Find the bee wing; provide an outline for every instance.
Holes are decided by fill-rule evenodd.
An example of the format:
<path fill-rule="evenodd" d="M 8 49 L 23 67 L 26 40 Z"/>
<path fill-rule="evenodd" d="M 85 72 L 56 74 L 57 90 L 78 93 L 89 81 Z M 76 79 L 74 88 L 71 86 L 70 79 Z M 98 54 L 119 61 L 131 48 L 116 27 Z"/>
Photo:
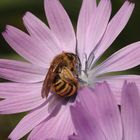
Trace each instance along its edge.
<path fill-rule="evenodd" d="M 52 87 L 52 82 L 55 76 L 54 71 L 53 73 L 53 68 L 50 68 L 44 81 L 42 88 L 41 94 L 43 98 L 48 96 L 48 95 L 50 91 L 51 85 Z"/>

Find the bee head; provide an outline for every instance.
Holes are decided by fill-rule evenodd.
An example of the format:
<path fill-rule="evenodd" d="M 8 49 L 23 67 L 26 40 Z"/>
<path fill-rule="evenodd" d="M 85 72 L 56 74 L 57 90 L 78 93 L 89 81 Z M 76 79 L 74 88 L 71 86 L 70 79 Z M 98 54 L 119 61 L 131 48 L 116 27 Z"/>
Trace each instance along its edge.
<path fill-rule="evenodd" d="M 71 61 L 75 61 L 76 59 L 76 55 L 72 53 L 66 53 L 67 58 Z"/>
<path fill-rule="evenodd" d="M 81 68 L 81 63 L 79 58 L 76 54 L 70 53 L 66 53 L 68 59 L 71 66 L 72 66 L 71 70 L 77 72 L 75 73 L 79 73 Z"/>

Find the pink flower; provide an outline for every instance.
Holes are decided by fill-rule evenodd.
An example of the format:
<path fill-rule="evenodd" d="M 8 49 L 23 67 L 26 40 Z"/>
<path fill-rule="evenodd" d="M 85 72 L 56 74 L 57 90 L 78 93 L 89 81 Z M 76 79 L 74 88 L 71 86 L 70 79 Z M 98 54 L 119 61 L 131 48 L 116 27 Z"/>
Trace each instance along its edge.
<path fill-rule="evenodd" d="M 97 7 L 96 0 L 83 0 L 83 1 L 78 20 L 76 36 L 70 20 L 66 12 L 58 0 L 45 0 L 45 11 L 50 28 L 48 27 L 41 21 L 31 13 L 27 12 L 23 18 L 24 24 L 29 34 L 25 33 L 18 29 L 8 25 L 3 35 L 5 39 L 14 50 L 26 60 L 26 62 L 22 61 L 0 59 L 0 77 L 12 81 L 10 82 L 0 84 L 0 97 L 5 100 L 0 101 L 0 114 L 10 114 L 30 111 L 19 123 L 9 136 L 10 139 L 15 140 L 19 139 L 31 131 L 28 139 L 32 140 L 39 139 L 43 140 L 53 138 L 51 139 L 67 140 L 69 135 L 76 133 L 76 131 L 71 118 L 70 111 L 70 106 L 73 102 L 66 103 L 65 98 L 60 98 L 51 93 L 47 99 L 41 97 L 41 93 L 42 85 L 53 58 L 64 51 L 73 53 L 78 55 L 81 61 L 82 66 L 81 70 L 81 74 L 79 74 L 80 81 L 82 81 L 81 86 L 84 81 L 84 86 L 89 86 L 94 87 L 95 83 L 104 81 L 105 80 L 109 83 L 117 101 L 120 103 L 121 89 L 124 80 L 133 81 L 140 87 L 140 76 L 136 75 L 103 76 L 104 73 L 118 71 L 122 71 L 139 65 L 140 59 L 140 42 L 137 42 L 126 47 L 120 50 L 111 56 L 99 65 L 96 67 L 96 62 L 117 37 L 127 23 L 130 16 L 134 8 L 134 4 L 126 0 L 123 5 L 114 17 L 109 22 L 111 11 L 111 4 L 110 0 L 101 0 Z M 78 95 L 80 94 L 81 90 L 79 90 Z"/>
<path fill-rule="evenodd" d="M 105 83 L 99 84 L 97 85 L 94 90 L 85 88 L 79 95 L 81 102 L 77 102 L 75 106 L 76 107 L 71 107 L 72 116 L 78 135 L 72 136 L 71 136 L 70 140 L 139 140 L 140 136 L 140 98 L 137 87 L 134 83 L 128 83 L 128 85 L 125 81 L 122 92 L 122 98 L 121 103 L 122 101 L 121 111 L 120 111 L 114 98 L 107 83 L 103 82 Z M 85 90 L 87 94 L 85 94 Z M 86 104 L 82 104 L 85 103 L 86 100 Z"/>

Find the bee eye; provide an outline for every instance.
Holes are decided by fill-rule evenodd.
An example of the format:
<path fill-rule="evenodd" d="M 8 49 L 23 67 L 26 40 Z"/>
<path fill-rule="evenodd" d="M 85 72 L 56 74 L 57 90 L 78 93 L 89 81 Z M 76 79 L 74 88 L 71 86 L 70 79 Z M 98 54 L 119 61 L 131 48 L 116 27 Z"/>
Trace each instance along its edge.
<path fill-rule="evenodd" d="M 74 68 L 72 66 L 71 71 L 74 71 Z"/>
<path fill-rule="evenodd" d="M 67 54 L 68 59 L 72 61 L 73 59 L 74 61 L 75 57 L 74 55 L 69 53 L 70 54 Z"/>
<path fill-rule="evenodd" d="M 74 57 L 71 55 L 68 56 L 70 60 L 74 60 Z"/>

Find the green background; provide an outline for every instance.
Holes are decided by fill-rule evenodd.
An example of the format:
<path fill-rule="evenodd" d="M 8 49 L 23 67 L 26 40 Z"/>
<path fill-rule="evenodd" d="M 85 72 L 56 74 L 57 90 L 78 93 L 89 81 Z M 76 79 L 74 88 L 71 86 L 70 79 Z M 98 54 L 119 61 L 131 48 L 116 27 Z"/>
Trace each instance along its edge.
<path fill-rule="evenodd" d="M 44 0 L 0 0 L 0 32 L 3 32 L 5 29 L 5 27 L 8 23 L 8 25 L 12 25 L 26 31 L 23 25 L 22 20 L 23 15 L 28 11 L 32 12 L 34 14 L 41 19 L 47 24 L 46 17 L 45 17 L 43 1 Z M 107 50 L 107 51 L 102 59 L 102 60 L 117 50 L 129 44 L 137 41 L 140 40 L 140 1 L 136 0 L 135 1 L 136 5 L 132 16 L 127 25 L 123 31 L 112 45 L 113 47 Z M 19 121 L 22 118 L 23 114 L 22 114 L 14 115 L 1 115 L 0 118 L 0 140 L 6 140 L 9 134 Z M 79 11 L 81 3 L 81 0 L 61 0 L 72 21 L 74 26 L 76 27 L 76 24 Z M 1 34 L 0 35 L 0 58 L 22 59 L 11 49 L 3 38 Z M 119 8 L 123 2 L 123 0 L 112 0 L 112 4 L 113 8 L 112 17 L 114 14 Z M 127 71 L 127 73 L 130 73 L 139 74 L 139 70 L 140 68 L 139 66 L 131 70 Z"/>

